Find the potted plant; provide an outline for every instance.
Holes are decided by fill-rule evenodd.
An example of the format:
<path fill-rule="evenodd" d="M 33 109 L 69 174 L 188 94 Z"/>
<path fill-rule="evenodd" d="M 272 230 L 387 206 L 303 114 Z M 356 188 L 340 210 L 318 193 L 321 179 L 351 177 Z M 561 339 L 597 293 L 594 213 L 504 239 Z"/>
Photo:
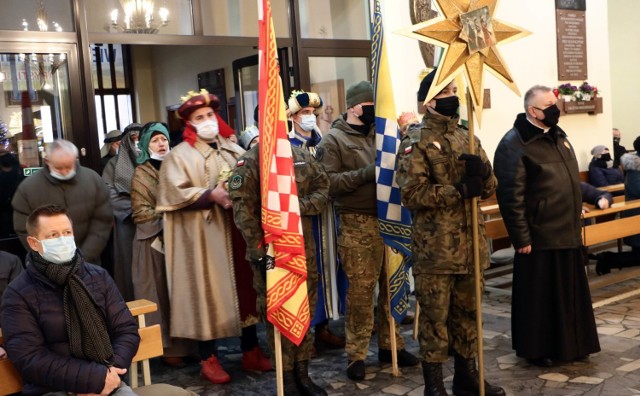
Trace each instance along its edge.
<path fill-rule="evenodd" d="M 589 85 L 587 81 L 584 81 L 578 88 L 578 92 L 575 93 L 576 98 L 581 101 L 589 101 L 595 98 L 598 94 L 598 90 L 596 86 Z"/>
<path fill-rule="evenodd" d="M 559 85 L 557 89 L 559 94 L 563 97 L 565 101 L 568 101 L 575 100 L 575 93 L 579 90 L 576 86 L 569 83 L 567 83 Z"/>

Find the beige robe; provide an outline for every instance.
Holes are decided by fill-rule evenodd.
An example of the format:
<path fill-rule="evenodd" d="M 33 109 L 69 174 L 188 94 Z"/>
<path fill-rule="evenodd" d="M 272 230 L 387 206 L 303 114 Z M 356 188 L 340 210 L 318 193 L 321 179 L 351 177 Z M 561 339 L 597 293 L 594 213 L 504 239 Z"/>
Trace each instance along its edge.
<path fill-rule="evenodd" d="M 205 191 L 217 187 L 220 171 L 233 169 L 238 158 L 245 150 L 225 139 L 217 138 L 218 151 L 198 139 L 193 147 L 187 142 L 181 143 L 167 155 L 161 168 L 156 210 L 164 213 L 164 236 L 171 319 L 171 336 L 199 340 L 209 340 L 240 335 L 240 318 L 233 263 L 231 237 L 228 220 L 223 208 L 216 204 L 205 210 L 184 209 L 197 201 Z"/>

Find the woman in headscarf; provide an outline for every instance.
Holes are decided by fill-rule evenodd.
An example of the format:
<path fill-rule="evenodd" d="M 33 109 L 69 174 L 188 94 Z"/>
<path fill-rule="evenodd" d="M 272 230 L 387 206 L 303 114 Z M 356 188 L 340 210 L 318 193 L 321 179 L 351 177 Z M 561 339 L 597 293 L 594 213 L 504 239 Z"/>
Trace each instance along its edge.
<path fill-rule="evenodd" d="M 139 153 L 137 146 L 139 138 L 139 133 L 142 128 L 141 124 L 131 124 L 125 128 L 124 135 L 117 155 L 110 160 L 104 170 L 102 176 L 110 192 L 110 199 L 114 214 L 113 247 L 113 278 L 126 302 L 133 300 L 133 287 L 131 275 L 132 242 L 134 238 L 136 228 L 131 218 L 131 183 L 136 165 L 136 159 Z"/>
<path fill-rule="evenodd" d="M 155 211 L 159 171 L 163 160 L 169 152 L 169 131 L 165 124 L 158 122 L 150 122 L 143 127 L 140 137 L 138 146 L 140 153 L 136 160 L 137 164 L 131 184 L 132 219 L 136 226 L 136 233 L 133 242 L 132 271 L 132 277 L 134 288 L 134 295 L 136 299 L 146 299 L 158 303 L 158 311 L 147 315 L 147 324 L 161 324 L 164 350 L 163 362 L 173 366 L 180 366 L 184 364 L 182 357 L 193 354 L 196 344 L 185 339 L 170 338 L 170 307 L 163 247 L 163 215 Z"/>

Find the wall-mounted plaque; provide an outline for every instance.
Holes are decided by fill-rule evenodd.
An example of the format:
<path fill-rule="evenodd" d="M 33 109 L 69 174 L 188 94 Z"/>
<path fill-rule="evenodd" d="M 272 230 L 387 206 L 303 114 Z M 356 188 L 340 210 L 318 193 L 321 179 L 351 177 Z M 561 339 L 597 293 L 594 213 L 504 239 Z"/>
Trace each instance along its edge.
<path fill-rule="evenodd" d="M 584 80 L 588 79 L 587 64 L 586 33 L 585 11 L 563 10 L 556 10 L 557 46 L 558 80 Z"/>

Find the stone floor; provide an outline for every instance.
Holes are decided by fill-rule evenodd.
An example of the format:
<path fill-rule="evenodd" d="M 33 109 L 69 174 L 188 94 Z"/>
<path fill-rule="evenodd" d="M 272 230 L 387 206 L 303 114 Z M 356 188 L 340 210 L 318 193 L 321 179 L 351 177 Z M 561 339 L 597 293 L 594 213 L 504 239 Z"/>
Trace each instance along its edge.
<path fill-rule="evenodd" d="M 640 297 L 634 297 L 595 309 L 602 352 L 590 356 L 589 360 L 545 368 L 531 366 L 515 355 L 511 348 L 510 327 L 510 294 L 503 292 L 488 292 L 483 303 L 485 366 L 485 376 L 492 383 L 501 385 L 509 395 L 640 395 L 640 307 Z M 357 383 L 346 378 L 346 357 L 344 350 L 332 351 L 320 351 L 319 356 L 310 364 L 310 374 L 317 384 L 325 388 L 330 395 L 406 395 L 415 396 L 423 394 L 423 380 L 420 366 L 402 369 L 400 377 L 393 377 L 390 365 L 383 365 L 377 362 L 377 346 L 374 335 L 371 343 L 369 355 L 366 361 L 367 371 L 366 379 Z M 246 373 L 241 370 L 241 354 L 238 340 L 226 340 L 220 348 L 222 363 L 232 377 L 232 382 L 225 385 L 212 385 L 199 377 L 199 366 L 196 362 L 182 369 L 171 369 L 164 366 L 158 361 L 152 361 L 153 381 L 169 383 L 187 388 L 201 395 L 275 395 L 275 373 L 260 374 Z M 632 279 L 593 292 L 594 300 L 624 291 L 640 288 L 640 281 Z M 413 326 L 402 326 L 409 351 L 418 352 L 418 343 L 411 338 Z M 445 385 L 451 394 L 452 362 L 448 362 L 445 369 Z M 343 321 L 331 322 L 332 330 L 342 334 Z"/>

